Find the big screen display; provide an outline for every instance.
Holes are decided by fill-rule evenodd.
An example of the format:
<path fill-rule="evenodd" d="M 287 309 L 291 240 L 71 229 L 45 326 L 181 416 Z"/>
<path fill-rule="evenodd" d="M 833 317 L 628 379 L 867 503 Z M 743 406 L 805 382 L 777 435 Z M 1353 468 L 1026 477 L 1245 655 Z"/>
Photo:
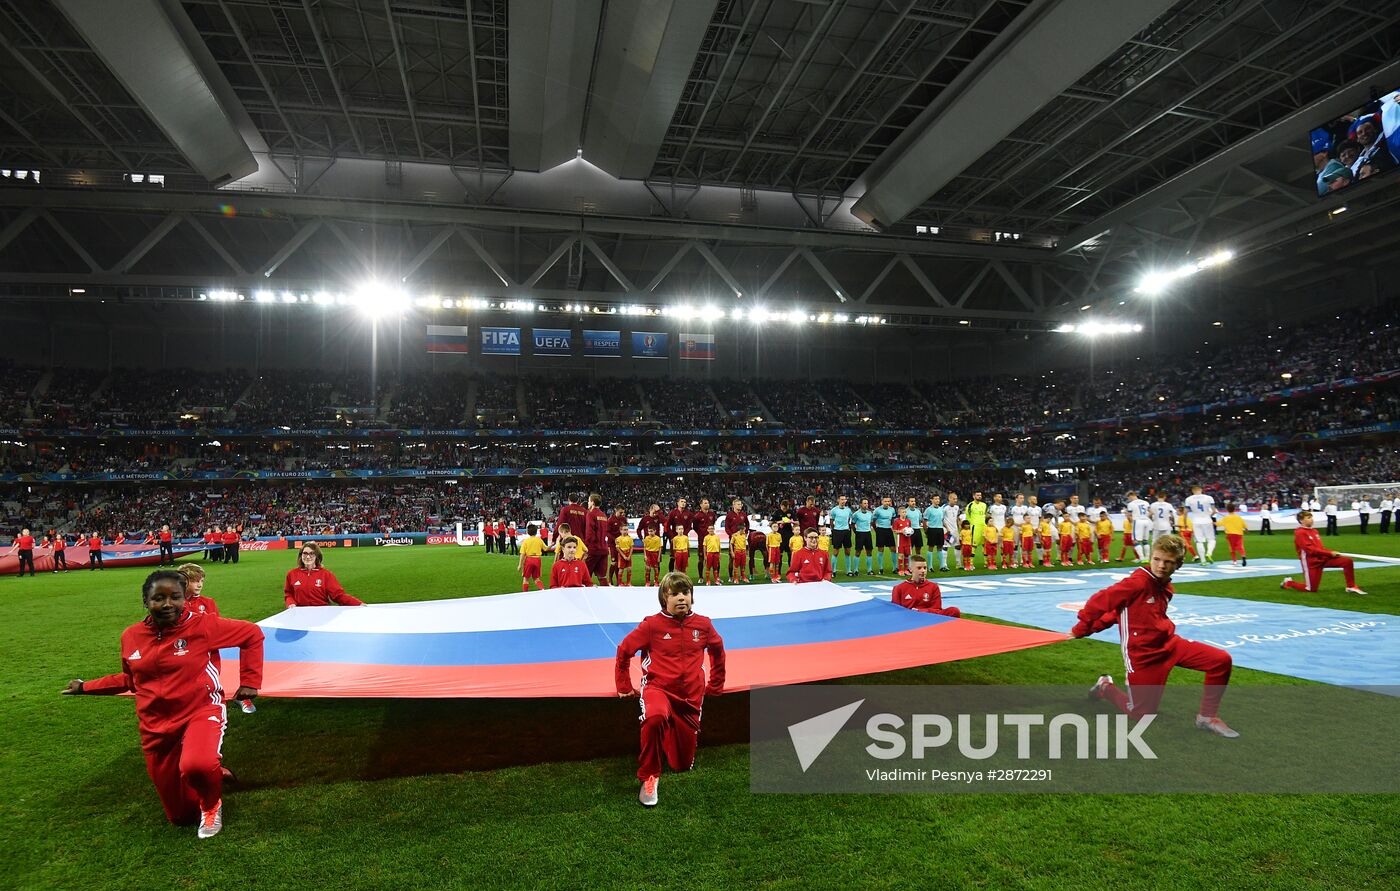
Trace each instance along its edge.
<path fill-rule="evenodd" d="M 1324 197 L 1367 179 L 1388 174 L 1400 165 L 1400 91 L 1391 91 L 1351 112 L 1311 130 L 1310 135 L 1318 196 Z"/>

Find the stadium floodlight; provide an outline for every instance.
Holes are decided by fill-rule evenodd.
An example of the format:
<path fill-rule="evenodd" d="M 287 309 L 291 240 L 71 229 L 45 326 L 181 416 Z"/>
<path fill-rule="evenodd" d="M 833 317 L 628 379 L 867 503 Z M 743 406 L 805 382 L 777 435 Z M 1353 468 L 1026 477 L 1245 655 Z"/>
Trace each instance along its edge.
<path fill-rule="evenodd" d="M 765 308 L 760 306 L 756 306 L 749 309 L 747 317 L 750 322 L 756 324 L 762 324 L 768 320 L 769 314 Z"/>
<path fill-rule="evenodd" d="M 1228 262 L 1234 258 L 1233 251 L 1226 249 L 1221 249 L 1206 257 L 1197 262 L 1196 267 L 1199 270 L 1222 265 Z"/>
<path fill-rule="evenodd" d="M 1058 326 L 1055 331 L 1062 333 L 1078 333 L 1091 337 L 1108 334 L 1115 334 L 1136 333 L 1142 331 L 1142 325 L 1138 323 L 1118 322 L 1105 322 L 1091 321 L 1076 325 L 1067 323 Z"/>
<path fill-rule="evenodd" d="M 832 322 L 839 324 L 844 324 L 850 321 L 849 315 L 842 313 L 836 313 L 832 315 Z"/>
<path fill-rule="evenodd" d="M 259 290 L 254 292 L 254 301 L 260 303 L 267 303 L 276 301 L 273 292 L 265 290 Z"/>
<path fill-rule="evenodd" d="M 815 316 L 815 321 L 824 324 L 830 322 L 832 317 L 830 313 L 824 312 Z"/>
<path fill-rule="evenodd" d="M 325 307 L 335 304 L 335 297 L 329 293 L 321 291 L 313 294 L 311 298 L 312 303 Z"/>
<path fill-rule="evenodd" d="M 283 291 L 280 295 L 280 299 L 283 304 L 295 304 L 298 300 L 296 295 L 288 291 Z"/>

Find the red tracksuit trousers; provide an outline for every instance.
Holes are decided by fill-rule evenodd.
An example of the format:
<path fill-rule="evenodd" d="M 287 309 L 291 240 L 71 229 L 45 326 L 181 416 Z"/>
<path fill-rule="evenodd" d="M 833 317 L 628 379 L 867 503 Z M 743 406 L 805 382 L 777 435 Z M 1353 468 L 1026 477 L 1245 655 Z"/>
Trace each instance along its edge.
<path fill-rule="evenodd" d="M 1217 717 L 1220 702 L 1232 671 L 1232 659 L 1228 652 L 1210 645 L 1173 636 L 1162 649 L 1142 652 L 1129 652 L 1124 655 L 1128 671 L 1126 692 L 1111 685 L 1105 687 L 1103 695 L 1123 712 L 1133 718 L 1157 713 L 1168 675 L 1173 667 L 1178 666 L 1205 673 L 1205 685 L 1199 714 L 1208 717 Z"/>
<path fill-rule="evenodd" d="M 1316 592 L 1321 582 L 1324 568 L 1342 568 L 1344 575 L 1346 587 L 1356 587 L 1354 561 L 1350 558 L 1342 556 L 1322 558 L 1313 558 L 1303 555 L 1300 559 L 1304 582 L 1290 581 L 1285 583 L 1286 588 L 1307 592 Z"/>
<path fill-rule="evenodd" d="M 641 692 L 641 747 L 637 775 L 640 780 L 660 775 L 662 754 L 674 772 L 693 769 L 700 727 L 701 709 L 654 686 L 647 685 Z"/>
<path fill-rule="evenodd" d="M 180 732 L 167 734 L 142 733 L 142 746 L 148 771 L 170 822 L 178 824 L 192 824 L 198 820 L 200 808 L 211 809 L 221 800 L 222 784 L 221 748 L 226 721 L 225 707 L 212 705 L 190 720 Z"/>

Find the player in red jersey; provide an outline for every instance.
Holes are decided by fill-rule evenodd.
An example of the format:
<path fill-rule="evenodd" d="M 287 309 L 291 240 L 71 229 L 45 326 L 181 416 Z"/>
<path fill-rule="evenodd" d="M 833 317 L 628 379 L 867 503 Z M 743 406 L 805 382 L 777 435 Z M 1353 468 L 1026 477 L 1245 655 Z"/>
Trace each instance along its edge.
<path fill-rule="evenodd" d="M 675 571 L 676 554 L 671 544 L 677 536 L 688 535 L 691 527 L 692 514 L 687 508 L 687 499 L 679 498 L 676 503 L 676 507 L 667 514 L 665 525 L 665 531 L 662 536 L 663 540 L 670 552 L 670 556 L 668 560 L 668 571 Z"/>
<path fill-rule="evenodd" d="M 795 509 L 793 515 L 797 522 L 797 527 L 803 530 L 820 527 L 821 510 L 817 507 L 815 496 L 808 495 L 805 500 L 804 505 Z"/>
<path fill-rule="evenodd" d="M 1357 586 L 1353 560 L 1323 546 L 1319 534 L 1313 527 L 1313 511 L 1304 510 L 1297 514 L 1298 527 L 1295 531 L 1295 547 L 1299 556 L 1304 581 L 1300 584 L 1290 577 L 1283 580 L 1281 588 L 1311 593 L 1318 591 L 1324 570 L 1328 568 L 1339 568 L 1343 570 L 1347 593 L 1365 596 L 1366 592 Z"/>
<path fill-rule="evenodd" d="M 832 580 L 832 572 L 830 555 L 819 547 L 819 531 L 808 527 L 804 532 L 804 546 L 791 553 L 787 577 L 790 582 L 801 583 Z"/>
<path fill-rule="evenodd" d="M 567 502 L 557 513 L 553 536 L 556 547 L 565 535 L 572 535 L 577 536 L 582 540 L 587 531 L 587 510 L 582 506 L 583 496 L 571 494 L 567 496 Z M 567 532 L 563 527 L 568 526 Z"/>
<path fill-rule="evenodd" d="M 608 536 L 608 516 L 601 508 L 601 494 L 591 493 L 588 499 L 589 508 L 586 517 L 584 541 L 586 546 L 586 563 L 589 572 L 600 585 L 607 586 L 611 559 L 611 545 Z"/>
<path fill-rule="evenodd" d="M 320 546 L 314 542 L 304 542 L 299 552 L 297 566 L 287 572 L 284 582 L 284 604 L 289 607 L 320 606 L 336 605 L 343 606 L 362 606 L 364 602 L 345 592 L 335 575 L 323 567 L 323 556 Z"/>
<path fill-rule="evenodd" d="M 702 554 L 704 553 L 703 542 L 709 528 L 717 524 L 717 515 L 711 508 L 709 500 L 702 498 L 698 509 L 691 513 L 689 530 L 693 533 Z M 704 564 L 704 557 L 698 560 L 703 578 Z"/>
<path fill-rule="evenodd" d="M 620 579 L 623 568 L 621 561 L 621 553 L 617 547 L 618 539 L 630 528 L 625 508 L 620 505 L 615 507 L 613 514 L 606 519 L 606 541 L 608 545 L 610 559 L 608 575 L 611 584 L 621 584 Z M 630 572 L 631 566 L 630 561 L 625 568 Z"/>
<path fill-rule="evenodd" d="M 148 576 L 143 587 L 143 601 L 149 614 L 146 619 L 127 628 L 121 636 L 122 672 L 88 681 L 74 678 L 62 692 L 68 695 L 133 693 L 147 769 L 171 823 L 197 822 L 199 838 L 209 838 L 223 829 L 222 794 L 223 772 L 220 753 L 226 724 L 224 690 L 210 658 L 222 647 L 240 648 L 240 685 L 234 698 L 252 700 L 262 682 L 263 632 L 256 624 L 193 611 L 186 604 L 184 575 L 172 570 L 160 570 Z"/>
<path fill-rule="evenodd" d="M 896 575 L 905 576 L 909 574 L 909 559 L 911 552 L 911 536 L 906 532 L 912 530 L 912 523 L 900 511 L 892 522 L 891 527 L 896 543 L 897 567 Z"/>
<path fill-rule="evenodd" d="M 640 697 L 641 745 L 637 775 L 642 784 L 638 799 L 647 808 L 657 805 L 658 786 L 662 754 L 673 771 L 693 769 L 704 697 L 721 695 L 725 680 L 725 654 L 723 641 L 710 620 L 693 612 L 693 582 L 682 572 L 670 572 L 663 578 L 657 594 L 662 610 L 644 619 L 617 647 L 614 681 L 619 698 Z M 632 656 L 640 652 L 643 668 L 639 690 L 633 686 L 630 668 Z M 710 667 L 708 684 L 703 670 L 704 654 L 709 653 Z"/>
<path fill-rule="evenodd" d="M 593 587 L 593 579 L 585 562 L 578 559 L 579 539 L 575 536 L 571 536 L 561 542 L 560 557 L 553 563 L 549 588 L 572 587 Z"/>
<path fill-rule="evenodd" d="M 1170 672 L 1175 665 L 1205 673 L 1205 686 L 1195 726 L 1231 739 L 1240 735 L 1218 718 L 1218 707 L 1231 674 L 1232 660 L 1227 651 L 1178 636 L 1167 612 L 1174 591 L 1170 583 L 1171 576 L 1183 564 L 1187 550 L 1183 538 L 1169 533 L 1154 540 L 1148 566 L 1138 567 L 1124 579 L 1090 597 L 1078 614 L 1078 621 L 1068 636 L 1079 639 L 1117 624 L 1122 637 L 1127 689 L 1126 693 L 1115 686 L 1110 675 L 1101 676 L 1091 690 L 1092 696 L 1109 701 L 1132 718 L 1156 713 Z"/>

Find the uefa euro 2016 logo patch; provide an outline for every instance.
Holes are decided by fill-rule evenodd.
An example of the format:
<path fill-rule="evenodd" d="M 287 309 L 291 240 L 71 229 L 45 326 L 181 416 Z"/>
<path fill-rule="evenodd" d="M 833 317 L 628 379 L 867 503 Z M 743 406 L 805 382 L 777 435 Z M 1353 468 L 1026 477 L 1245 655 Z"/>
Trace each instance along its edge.
<path fill-rule="evenodd" d="M 187 640 L 183 638 L 179 638 L 175 643 L 174 655 L 179 656 L 187 655 Z"/>
<path fill-rule="evenodd" d="M 698 642 L 699 638 L 699 629 L 692 629 L 693 641 Z"/>

